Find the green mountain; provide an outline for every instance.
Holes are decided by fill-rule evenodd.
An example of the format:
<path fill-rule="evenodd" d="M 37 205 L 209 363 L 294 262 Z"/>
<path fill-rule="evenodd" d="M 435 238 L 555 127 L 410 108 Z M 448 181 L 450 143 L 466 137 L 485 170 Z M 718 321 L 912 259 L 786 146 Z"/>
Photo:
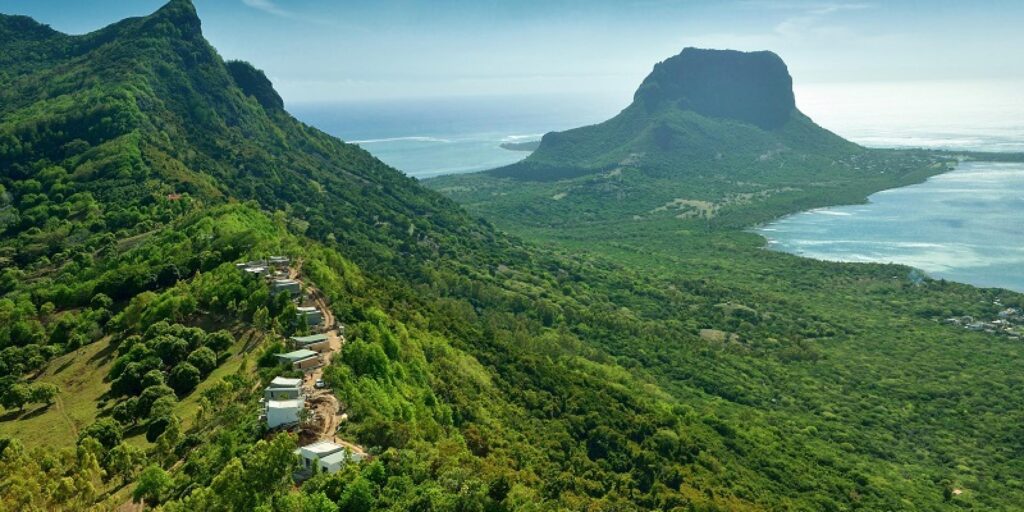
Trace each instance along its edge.
<path fill-rule="evenodd" d="M 983 317 L 1022 300 L 1020 295 L 917 279 L 898 266 L 847 267 L 773 255 L 756 258 L 746 236 L 725 230 L 690 238 L 684 260 L 653 260 L 673 239 L 649 237 L 643 254 L 619 238 L 603 238 L 622 252 L 547 250 L 504 234 L 369 154 L 293 119 L 263 73 L 247 63 L 225 62 L 205 40 L 193 5 L 174 0 L 150 16 L 125 20 L 85 36 L 66 36 L 24 17 L 0 15 L 0 407 L 0 510 L 113 509 L 135 500 L 170 510 L 790 510 L 1007 508 L 1021 501 L 1018 431 L 1023 400 L 1013 389 L 1018 342 L 943 326 L 932 318 L 953 313 Z M 347 416 L 337 435 L 368 450 L 371 460 L 294 485 L 296 435 L 269 433 L 258 417 L 263 386 L 276 375 L 296 376 L 274 360 L 286 337 L 307 331 L 293 304 L 236 269 L 236 262 L 286 254 L 303 284 L 318 291 L 345 329 L 346 343 L 323 376 Z M 782 138 L 798 117 L 769 130 L 774 110 L 723 110 L 703 92 L 684 87 L 641 100 L 714 125 L 731 124 Z M 906 163 L 896 181 L 929 174 L 937 156 L 879 156 L 836 141 L 836 175 L 862 170 L 864 189 L 890 183 L 868 165 L 875 161 Z M 654 215 L 650 227 L 688 232 L 707 220 Z M 852 188 L 838 182 L 804 188 L 807 201 L 826 200 L 809 192 Z M 760 195 L 732 198 L 736 213 L 748 212 Z M 623 165 L 620 176 L 669 176 Z M 502 184 L 561 185 L 483 175 Z M 685 106 L 746 121 L 715 118 L 680 109 Z M 786 169 L 775 178 L 797 180 L 800 169 Z M 773 161 L 800 162 L 795 150 Z"/>
<path fill-rule="evenodd" d="M 372 242 L 354 245 L 384 259 L 393 257 L 392 251 L 427 251 L 424 241 L 435 228 L 443 231 L 471 224 L 451 203 L 435 195 L 424 193 L 415 181 L 384 165 L 366 152 L 299 123 L 282 109 L 282 102 L 262 73 L 243 62 L 225 63 L 202 37 L 199 20 L 190 2 L 172 2 L 151 16 L 125 20 L 85 36 L 64 36 L 21 17 L 3 17 L 3 31 L 15 33 L 6 39 L 15 49 L 3 54 L 18 64 L 8 71 L 0 97 L 4 136 L 0 140 L 0 163 L 13 179 L 31 178 L 41 158 L 70 172 L 72 180 L 100 202 L 116 202 L 119 207 L 141 205 L 175 192 L 206 202 L 228 197 L 257 200 L 264 208 L 285 210 L 309 223 L 308 233 L 319 238 L 331 232 L 344 240 Z M 23 256 L 30 259 L 42 255 L 33 253 Z"/>
<path fill-rule="evenodd" d="M 669 216 L 700 217 L 712 224 L 738 226 L 811 207 L 860 200 L 872 191 L 915 181 L 940 170 L 952 159 L 922 153 L 869 151 L 818 126 L 796 108 L 791 78 L 783 61 L 774 53 L 687 48 L 677 55 L 657 64 L 635 93 L 633 102 L 616 116 L 600 124 L 545 134 L 537 150 L 519 163 L 481 173 L 432 179 L 427 184 L 500 224 L 528 224 L 534 227 L 649 220 Z M 750 204 L 757 203 L 760 212 L 751 216 Z"/>
<path fill-rule="evenodd" d="M 783 61 L 771 52 L 746 53 L 734 51 L 687 48 L 677 55 L 658 64 L 637 90 L 632 103 L 617 116 L 597 125 L 546 134 L 537 150 L 524 161 L 492 171 L 491 175 L 524 180 L 549 181 L 606 172 L 625 166 L 640 168 L 647 174 L 676 176 L 699 172 L 712 173 L 723 169 L 734 170 L 761 158 L 774 160 L 811 159 L 828 164 L 827 158 L 842 158 L 859 152 L 860 148 L 819 127 L 796 109 L 791 78 Z"/>

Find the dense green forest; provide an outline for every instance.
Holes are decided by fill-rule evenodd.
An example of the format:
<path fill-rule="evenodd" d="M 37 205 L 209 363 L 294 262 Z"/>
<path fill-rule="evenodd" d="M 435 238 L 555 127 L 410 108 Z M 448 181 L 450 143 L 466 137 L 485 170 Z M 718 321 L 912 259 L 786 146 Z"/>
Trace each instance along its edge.
<path fill-rule="evenodd" d="M 764 240 L 747 229 L 788 213 L 824 205 L 857 203 L 879 190 L 918 182 L 968 159 L 1018 162 L 1023 155 L 913 150 L 871 150 L 846 142 L 814 124 L 796 109 L 784 65 L 774 54 L 688 50 L 657 65 L 640 87 L 631 105 L 605 123 L 545 135 L 537 150 L 522 162 L 487 172 L 433 178 L 425 182 L 506 231 L 564 254 L 585 254 L 632 269 L 662 293 L 639 307 L 632 290 L 615 295 L 636 315 L 662 312 L 661 334 L 645 345 L 611 336 L 587 334 L 627 369 L 643 368 L 665 392 L 686 404 L 716 396 L 715 415 L 728 417 L 721 428 L 743 440 L 728 446 L 760 461 L 757 471 L 797 486 L 828 481 L 831 470 L 855 485 L 833 487 L 810 508 L 842 510 L 1016 509 L 1020 490 L 1020 404 L 1013 392 L 1019 340 L 969 332 L 941 323 L 955 314 L 993 319 L 1000 309 L 1022 303 L 1020 294 L 935 281 L 908 267 L 820 262 L 764 250 Z M 864 493 L 867 488 L 899 498 L 895 501 L 877 501 Z M 749 488 L 770 495 L 781 491 L 760 481 Z M 770 507 L 800 508 L 807 500 L 774 502 Z"/>
<path fill-rule="evenodd" d="M 828 135 L 843 169 L 873 168 L 878 176 L 836 178 L 791 201 L 744 195 L 706 216 L 661 216 L 624 231 L 615 219 L 562 226 L 495 211 L 500 228 L 556 245 L 551 249 L 505 234 L 370 155 L 292 119 L 264 75 L 246 62 L 224 62 L 203 38 L 193 5 L 175 0 L 148 17 L 128 19 L 82 37 L 64 35 L 24 17 L 0 15 L 0 463 L 0 510 L 112 509 L 133 501 L 168 510 L 366 511 L 371 510 L 902 510 L 1009 509 L 1021 501 L 1022 398 L 1016 393 L 1018 342 L 941 325 L 935 320 L 950 314 L 994 315 L 1000 306 L 1021 304 L 1020 295 L 922 279 L 906 268 L 812 262 L 760 251 L 756 237 L 734 229 L 773 212 L 844 198 L 944 170 L 949 155 L 867 152 Z M 234 263 L 278 253 L 302 262 L 303 278 L 318 286 L 347 330 L 342 355 L 324 373 L 350 417 L 342 433 L 370 449 L 371 460 L 294 485 L 294 435 L 268 433 L 256 410 L 262 384 L 288 372 L 268 362 L 296 327 L 294 309 L 239 272 Z M 901 165 L 898 178 L 881 172 Z"/>

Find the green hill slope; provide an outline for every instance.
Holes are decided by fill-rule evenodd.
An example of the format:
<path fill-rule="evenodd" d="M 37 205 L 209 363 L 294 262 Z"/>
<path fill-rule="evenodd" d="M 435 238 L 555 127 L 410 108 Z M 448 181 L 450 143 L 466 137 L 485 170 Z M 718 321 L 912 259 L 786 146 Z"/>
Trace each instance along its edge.
<path fill-rule="evenodd" d="M 708 262 L 667 278 L 597 258 L 544 250 L 505 235 L 358 148 L 292 119 L 264 75 L 246 63 L 225 63 L 204 39 L 192 3 L 175 0 L 150 16 L 128 19 L 82 37 L 62 35 L 23 17 L 0 16 L 0 406 L 0 510 L 111 509 L 136 497 L 169 510 L 786 510 L 1002 507 L 1019 501 L 1014 435 L 1021 398 L 1007 385 L 1017 344 L 938 325 L 930 317 L 948 311 L 981 317 L 1020 297 L 940 283 L 911 284 L 888 266 L 852 271 L 821 264 L 788 296 L 786 283 L 745 259 Z M 292 485 L 294 436 L 269 434 L 257 418 L 261 385 L 284 371 L 272 362 L 283 338 L 301 330 L 294 308 L 236 270 L 235 262 L 280 253 L 302 261 L 301 278 L 321 290 L 346 328 L 347 344 L 324 374 L 349 416 L 339 435 L 368 448 L 375 460 Z M 878 361 L 924 352 L 930 355 L 909 373 L 928 385 L 910 390 Z M 863 334 L 867 328 L 917 333 L 900 344 Z M 722 265 L 749 285 L 704 279 Z M 728 235 L 705 242 L 717 250 L 744 245 Z M 864 372 L 836 371 L 846 359 L 864 366 Z M 955 485 L 969 488 L 967 496 L 946 500 Z M 829 293 L 812 295 L 826 279 Z"/>

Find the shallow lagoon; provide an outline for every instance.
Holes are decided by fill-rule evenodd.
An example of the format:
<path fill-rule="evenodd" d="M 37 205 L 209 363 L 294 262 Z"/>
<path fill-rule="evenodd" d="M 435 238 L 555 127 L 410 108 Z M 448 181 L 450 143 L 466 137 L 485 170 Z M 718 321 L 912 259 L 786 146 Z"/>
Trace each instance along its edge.
<path fill-rule="evenodd" d="M 813 258 L 833 261 L 900 263 L 921 269 L 931 276 L 987 287 L 1001 287 L 1024 292 L 1024 164 L 967 162 L 951 172 L 933 177 L 924 183 L 880 192 L 870 196 L 868 204 L 817 209 L 788 216 L 756 230 L 768 239 L 768 248 Z"/>

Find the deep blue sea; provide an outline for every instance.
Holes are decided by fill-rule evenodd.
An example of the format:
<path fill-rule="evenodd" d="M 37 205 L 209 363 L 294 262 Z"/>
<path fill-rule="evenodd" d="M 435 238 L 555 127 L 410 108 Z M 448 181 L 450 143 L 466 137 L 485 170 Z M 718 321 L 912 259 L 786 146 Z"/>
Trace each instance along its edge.
<path fill-rule="evenodd" d="M 868 204 L 815 210 L 790 216 L 758 229 L 769 241 L 769 248 L 824 260 L 894 262 L 914 266 L 931 275 L 981 286 L 995 286 L 1024 291 L 1024 165 L 972 163 L 918 185 L 873 194 Z M 600 122 L 614 115 L 630 101 L 628 94 L 601 97 L 572 95 L 554 96 L 482 97 L 289 105 L 289 110 L 300 119 L 348 142 L 355 142 L 396 168 L 420 178 L 488 169 L 513 163 L 528 154 L 499 148 L 501 143 L 536 140 L 544 133 Z M 796 87 L 799 108 L 822 126 L 863 145 L 875 147 L 917 147 L 1024 152 L 1024 83 L 963 81 L 932 82 L 823 84 Z"/>

